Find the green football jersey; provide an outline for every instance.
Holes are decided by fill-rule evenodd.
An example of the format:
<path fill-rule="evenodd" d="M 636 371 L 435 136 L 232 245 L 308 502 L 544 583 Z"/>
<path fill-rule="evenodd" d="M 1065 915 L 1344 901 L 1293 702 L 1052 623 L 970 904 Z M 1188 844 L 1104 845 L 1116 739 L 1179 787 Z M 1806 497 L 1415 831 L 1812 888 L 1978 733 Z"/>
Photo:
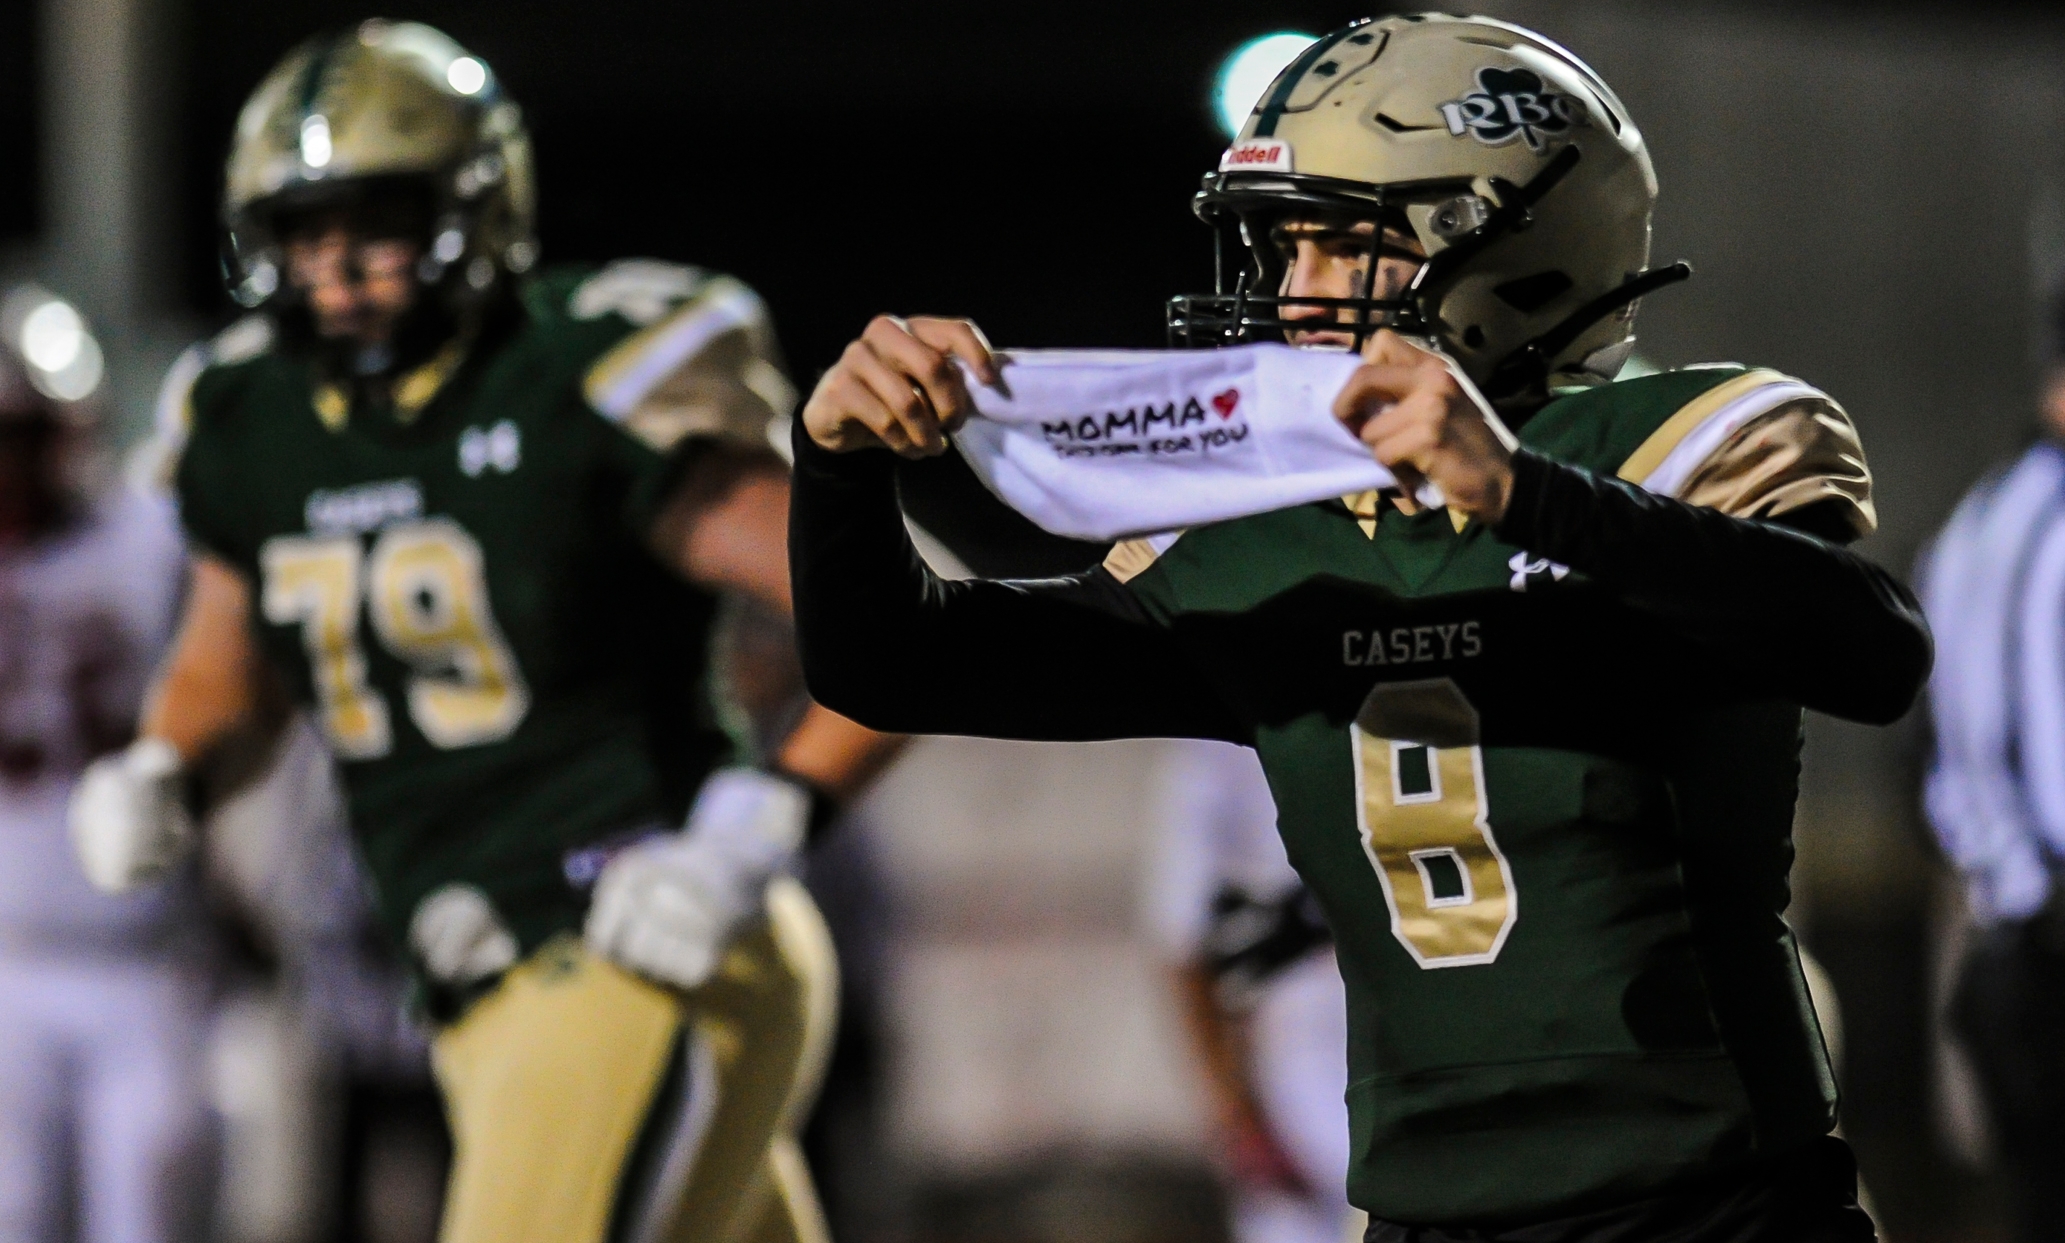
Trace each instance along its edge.
<path fill-rule="evenodd" d="M 1800 708 L 1743 691 L 1753 682 L 1569 572 L 1444 511 L 1378 507 L 1373 494 L 1198 528 L 1159 548 L 1123 544 L 1106 564 L 1198 661 L 1255 734 L 1290 859 L 1320 901 L 1335 935 L 1350 1008 L 1351 1201 L 1381 1217 L 1404 1222 L 1491 1222 L 1643 1195 L 1694 1172 L 1786 1149 L 1832 1127 L 1836 1091 L 1784 914 L 1801 734 Z M 1818 391 L 1774 373 L 1727 366 L 1663 374 L 1563 396 L 1523 426 L 1520 441 L 1546 456 L 1748 515 L 1838 498 L 1856 527 L 1870 525 L 1868 483 L 1847 417 Z"/>
<path fill-rule="evenodd" d="M 597 271 L 549 271 L 525 283 L 520 317 L 470 350 L 453 346 L 395 384 L 393 401 L 354 403 L 297 355 L 276 349 L 265 320 L 248 320 L 181 360 L 161 409 L 183 522 L 198 547 L 239 569 L 252 586 L 252 622 L 263 652 L 319 726 L 340 764 L 352 824 L 385 926 L 401 945 L 418 902 L 442 886 L 467 883 L 484 891 L 525 950 L 581 921 L 595 846 L 619 834 L 678 820 L 701 777 L 727 753 L 705 676 L 715 597 L 678 579 L 647 549 L 647 531 L 671 481 L 676 449 L 691 436 L 729 437 L 766 445 L 776 409 L 788 404 L 761 302 L 739 282 L 670 265 L 628 261 Z"/>

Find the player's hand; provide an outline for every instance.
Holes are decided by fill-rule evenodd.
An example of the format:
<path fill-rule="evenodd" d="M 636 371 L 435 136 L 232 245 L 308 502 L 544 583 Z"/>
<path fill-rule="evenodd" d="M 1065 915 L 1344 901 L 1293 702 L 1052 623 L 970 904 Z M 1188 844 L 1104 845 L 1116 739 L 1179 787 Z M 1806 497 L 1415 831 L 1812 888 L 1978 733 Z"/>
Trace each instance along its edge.
<path fill-rule="evenodd" d="M 192 847 L 195 829 L 184 801 L 184 769 L 176 749 L 160 738 L 141 738 L 124 750 L 98 759 L 88 766 L 74 790 L 68 808 L 68 825 L 83 873 L 96 888 L 109 893 L 122 893 L 166 874 L 184 859 Z"/>
<path fill-rule="evenodd" d="M 407 936 L 409 946 L 430 978 L 445 985 L 462 986 L 474 984 L 506 971 L 516 963 L 521 949 L 513 933 L 504 925 L 486 893 L 471 884 L 450 883 L 432 892 L 419 903 L 411 918 Z"/>
<path fill-rule="evenodd" d="M 988 342 L 976 325 L 968 320 L 916 317 L 906 320 L 884 314 L 875 318 L 820 381 L 802 411 L 806 431 L 819 446 L 839 453 L 880 444 L 909 459 L 937 456 L 947 448 L 946 436 L 975 411 L 955 359 L 964 363 L 985 383 L 995 383 L 999 372 Z"/>
<path fill-rule="evenodd" d="M 1467 381 L 1458 376 L 1447 360 L 1388 331 L 1379 332 L 1364 348 L 1365 365 L 1353 374 L 1334 402 L 1334 414 L 1372 450 L 1377 460 L 1391 470 L 1404 490 L 1415 493 L 1423 483 L 1433 483 L 1451 508 L 1490 525 L 1504 516 L 1513 487 L 1512 454 L 1516 441 Z"/>
<path fill-rule="evenodd" d="M 631 846 L 605 866 L 597 882 L 584 933 L 590 951 L 634 972 L 679 988 L 692 989 L 707 981 L 734 940 L 764 914 L 766 886 L 803 843 L 810 812 L 810 797 L 797 783 L 750 769 L 727 769 L 710 776 L 700 791 L 685 830 Z"/>

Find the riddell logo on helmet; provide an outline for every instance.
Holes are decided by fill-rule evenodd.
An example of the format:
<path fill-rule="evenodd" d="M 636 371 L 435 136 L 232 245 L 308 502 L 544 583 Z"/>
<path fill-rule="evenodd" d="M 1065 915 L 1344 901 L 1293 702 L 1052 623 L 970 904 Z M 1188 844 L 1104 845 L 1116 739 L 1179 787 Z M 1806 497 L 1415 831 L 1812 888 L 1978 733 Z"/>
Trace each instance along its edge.
<path fill-rule="evenodd" d="M 1288 172 L 1293 171 L 1292 149 L 1288 143 L 1278 139 L 1255 139 L 1240 141 L 1226 150 L 1220 162 L 1220 172 L 1256 170 Z"/>
<path fill-rule="evenodd" d="M 1550 89 L 1536 73 L 1525 69 L 1505 70 L 1486 66 L 1476 71 L 1477 91 L 1438 106 L 1452 137 L 1467 135 L 1488 146 L 1501 146 L 1518 139 L 1524 141 L 1531 151 L 1542 155 L 1553 140 L 1588 122 L 1586 110 L 1580 102 Z"/>

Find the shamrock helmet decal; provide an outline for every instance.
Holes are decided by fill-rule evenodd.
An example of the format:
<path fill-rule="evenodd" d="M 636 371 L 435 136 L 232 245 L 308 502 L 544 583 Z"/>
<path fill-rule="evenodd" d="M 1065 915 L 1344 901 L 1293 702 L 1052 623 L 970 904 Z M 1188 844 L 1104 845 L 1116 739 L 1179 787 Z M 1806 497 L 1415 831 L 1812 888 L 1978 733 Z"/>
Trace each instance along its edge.
<path fill-rule="evenodd" d="M 1552 90 L 1532 70 L 1483 67 L 1476 72 L 1477 91 L 1438 106 L 1452 136 L 1467 135 L 1489 146 L 1502 146 L 1519 138 L 1536 154 L 1545 153 L 1554 139 L 1587 122 L 1586 108 L 1568 96 Z"/>

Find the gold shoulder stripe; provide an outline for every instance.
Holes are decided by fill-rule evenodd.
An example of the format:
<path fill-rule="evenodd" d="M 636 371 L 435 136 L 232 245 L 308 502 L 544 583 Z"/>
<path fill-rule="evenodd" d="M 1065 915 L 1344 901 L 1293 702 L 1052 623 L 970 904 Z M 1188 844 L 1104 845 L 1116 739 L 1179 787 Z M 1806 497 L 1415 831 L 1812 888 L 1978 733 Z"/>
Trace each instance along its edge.
<path fill-rule="evenodd" d="M 1169 543 L 1164 541 L 1159 548 L 1155 539 L 1137 538 L 1122 541 L 1114 545 L 1103 562 L 1103 568 L 1121 583 L 1129 582 L 1152 566 Z"/>
<path fill-rule="evenodd" d="M 1687 436 L 1708 418 L 1734 401 L 1765 385 L 1788 382 L 1789 378 L 1771 369 L 1753 369 L 1694 398 L 1670 417 L 1629 456 L 1617 472 L 1619 478 L 1638 484 L 1649 477 Z"/>
<path fill-rule="evenodd" d="M 210 365 L 232 365 L 253 359 L 272 347 L 274 335 L 269 319 L 262 315 L 252 314 L 241 318 L 218 334 L 207 346 Z"/>
<path fill-rule="evenodd" d="M 1701 462 L 1677 491 L 1682 501 L 1743 518 L 1773 518 L 1815 503 L 1833 503 L 1856 537 L 1872 534 L 1877 525 L 1871 476 L 1856 429 L 1846 413 L 1831 401 L 1819 397 L 1790 400 L 1746 423 Z"/>
<path fill-rule="evenodd" d="M 609 418 L 621 420 L 651 391 L 716 338 L 734 330 L 753 330 L 765 322 L 765 309 L 758 296 L 740 281 L 720 277 L 668 316 L 620 341 L 589 368 L 582 389 L 592 407 Z"/>
<path fill-rule="evenodd" d="M 154 409 L 153 434 L 139 446 L 129 464 L 131 477 L 142 482 L 151 491 L 170 492 L 180 459 L 191 433 L 194 419 L 193 388 L 212 360 L 210 348 L 206 343 L 196 343 L 183 351 L 175 360 L 161 386 Z"/>
<path fill-rule="evenodd" d="M 203 373 L 213 366 L 239 364 L 258 357 L 273 346 L 273 332 L 269 320 L 261 315 L 247 315 L 229 326 L 210 341 L 194 343 L 177 356 L 161 385 L 153 407 L 153 433 L 133 452 L 127 468 L 131 476 L 148 490 L 169 491 L 194 422 L 193 391 Z"/>
<path fill-rule="evenodd" d="M 183 441 L 191 430 L 193 419 L 193 390 L 200 377 L 215 360 L 206 344 L 197 343 L 184 350 L 175 360 L 162 383 L 154 411 L 154 423 L 158 435 Z"/>

